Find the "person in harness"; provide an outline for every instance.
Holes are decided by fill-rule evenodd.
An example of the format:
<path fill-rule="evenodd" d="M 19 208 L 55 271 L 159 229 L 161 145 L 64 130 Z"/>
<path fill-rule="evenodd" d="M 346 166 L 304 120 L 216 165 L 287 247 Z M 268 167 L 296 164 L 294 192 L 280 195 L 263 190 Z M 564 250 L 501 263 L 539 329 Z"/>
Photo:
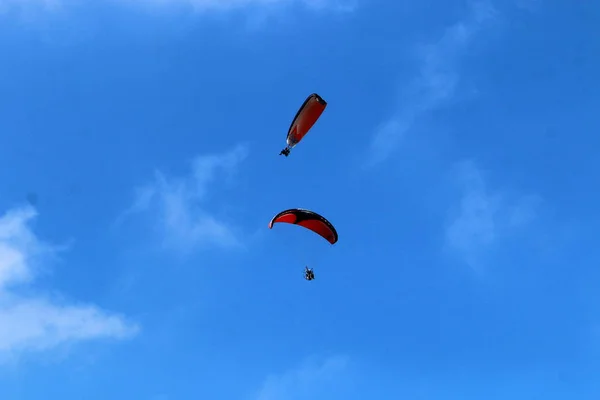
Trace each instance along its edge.
<path fill-rule="evenodd" d="M 298 143 L 298 141 L 294 135 L 290 135 L 287 140 L 287 144 L 288 144 L 280 153 L 279 155 L 283 155 L 286 157 L 288 157 L 292 148 Z"/>
<path fill-rule="evenodd" d="M 309 267 L 305 267 L 305 279 L 309 281 L 314 280 L 315 278 L 313 270 L 308 268 Z"/>

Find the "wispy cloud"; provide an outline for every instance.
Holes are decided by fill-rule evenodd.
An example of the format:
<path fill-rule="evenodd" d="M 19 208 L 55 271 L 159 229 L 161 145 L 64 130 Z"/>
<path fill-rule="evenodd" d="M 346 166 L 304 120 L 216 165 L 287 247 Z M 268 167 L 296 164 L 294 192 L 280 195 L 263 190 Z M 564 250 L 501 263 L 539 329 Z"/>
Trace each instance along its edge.
<path fill-rule="evenodd" d="M 273 6 L 291 4 L 295 3 L 304 5 L 314 9 L 339 8 L 346 5 L 346 7 L 354 3 L 349 1 L 333 0 L 128 0 L 133 3 L 165 6 L 172 5 L 188 5 L 199 11 L 222 10 L 229 10 L 255 6 Z"/>
<path fill-rule="evenodd" d="M 142 7 L 158 7 L 162 8 L 169 7 L 187 7 L 196 12 L 232 11 L 232 10 L 248 8 L 263 8 L 296 4 L 303 5 L 314 10 L 330 10 L 344 12 L 352 11 L 356 6 L 356 0 L 101 0 L 108 4 L 125 4 L 134 5 Z M 54 11 L 68 7 L 75 7 L 86 3 L 82 0 L 0 0 L 0 12 L 5 12 L 12 9 L 31 9 L 35 7 L 47 11 Z"/>
<path fill-rule="evenodd" d="M 371 166 L 387 159 L 398 146 L 405 134 L 412 129 L 416 122 L 428 113 L 448 103 L 455 97 L 461 79 L 460 66 L 461 58 L 479 32 L 493 21 L 497 12 L 491 2 L 486 0 L 480 0 L 472 3 L 468 13 L 464 19 L 447 28 L 441 38 L 436 42 L 421 46 L 419 54 L 420 60 L 420 66 L 418 74 L 408 86 L 408 90 L 401 93 L 402 103 L 399 112 L 394 114 L 377 129 L 370 146 L 367 165 Z"/>
<path fill-rule="evenodd" d="M 543 0 L 515 0 L 516 2 L 517 7 L 518 7 L 527 11 L 531 12 L 535 12 L 539 10 L 542 6 L 543 4 Z"/>
<path fill-rule="evenodd" d="M 36 351 L 45 350 L 56 346 L 84 340 L 105 338 L 124 339 L 137 334 L 138 326 L 115 314 L 103 310 L 93 305 L 71 304 L 65 301 L 59 301 L 34 291 L 32 284 L 44 263 L 56 256 L 57 248 L 39 240 L 29 227 L 31 220 L 37 216 L 36 212 L 31 206 L 10 210 L 0 218 L 0 355 L 10 356 L 20 351 Z"/>
<path fill-rule="evenodd" d="M 207 210 L 207 202 L 211 185 L 224 182 L 235 174 L 240 163 L 247 157 L 248 151 L 245 146 L 239 145 L 228 152 L 220 154 L 214 154 L 198 156 L 193 160 L 189 173 L 184 176 L 170 176 L 160 171 L 156 171 L 152 182 L 137 189 L 134 204 L 119 220 L 132 214 L 143 213 L 149 215 L 154 224 L 159 228 L 163 243 L 166 247 L 186 253 L 195 248 L 201 248 L 211 245 L 227 248 L 241 247 L 242 243 L 235 233 L 236 228 L 225 221 L 218 218 Z"/>
<path fill-rule="evenodd" d="M 322 361 L 318 362 L 314 360 L 305 362 L 304 364 L 282 374 L 269 376 L 265 381 L 254 399 L 258 400 L 300 400 L 331 399 L 333 394 L 344 394 L 341 380 L 346 380 L 350 364 L 348 357 L 340 356 L 334 356 Z"/>
<path fill-rule="evenodd" d="M 536 217 L 538 207 L 540 203 L 540 198 L 536 196 L 509 196 L 508 193 L 497 190 L 493 191 L 488 188 L 482 172 L 473 162 L 469 161 L 460 164 L 457 170 L 457 176 L 462 188 L 462 193 L 457 212 L 455 212 L 446 228 L 446 245 L 458 254 L 474 270 L 479 271 L 488 253 L 501 243 L 510 234 L 529 225 Z"/>
<path fill-rule="evenodd" d="M 0 0 L 0 12 L 6 11 L 12 7 L 16 7 L 25 8 L 33 6 L 37 7 L 41 7 L 49 10 L 54 9 L 65 1 L 59 0 Z"/>

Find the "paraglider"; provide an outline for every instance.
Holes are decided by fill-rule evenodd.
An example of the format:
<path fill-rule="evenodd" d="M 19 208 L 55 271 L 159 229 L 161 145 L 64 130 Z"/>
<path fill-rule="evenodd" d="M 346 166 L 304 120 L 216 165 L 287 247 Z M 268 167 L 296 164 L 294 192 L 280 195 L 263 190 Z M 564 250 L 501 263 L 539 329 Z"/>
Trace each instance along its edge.
<path fill-rule="evenodd" d="M 300 226 L 315 233 L 323 238 L 333 245 L 338 241 L 338 234 L 334 226 L 324 217 L 316 213 L 316 212 L 304 209 L 295 208 L 283 211 L 277 214 L 269 223 L 269 229 L 273 228 L 274 224 L 281 223 L 286 223 Z M 314 280 L 314 271 L 305 266 L 305 279 L 309 281 Z"/>
<path fill-rule="evenodd" d="M 309 95 L 297 112 L 289 128 L 286 140 L 287 146 L 281 151 L 279 155 L 289 156 L 290 150 L 298 144 L 313 126 L 319 118 L 327 106 L 327 102 L 317 94 L 315 93 Z"/>

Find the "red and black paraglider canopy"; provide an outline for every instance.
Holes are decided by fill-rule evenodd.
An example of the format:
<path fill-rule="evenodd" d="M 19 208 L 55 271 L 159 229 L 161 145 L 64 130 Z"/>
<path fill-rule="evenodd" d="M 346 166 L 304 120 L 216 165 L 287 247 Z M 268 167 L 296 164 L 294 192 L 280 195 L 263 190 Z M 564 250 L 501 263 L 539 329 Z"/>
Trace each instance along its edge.
<path fill-rule="evenodd" d="M 308 96 L 297 112 L 289 128 L 286 139 L 287 147 L 280 153 L 289 156 L 289 150 L 299 143 L 317 121 L 327 106 L 327 102 L 322 97 L 315 93 Z"/>
<path fill-rule="evenodd" d="M 300 141 L 313 126 L 326 108 L 327 102 L 322 97 L 315 93 L 309 95 L 297 112 L 289 128 L 287 136 L 287 143 L 292 147 Z"/>
<path fill-rule="evenodd" d="M 272 229 L 274 224 L 279 223 L 287 223 L 301 226 L 314 232 L 322 237 L 332 244 L 335 244 L 338 240 L 338 235 L 335 228 L 327 219 L 313 211 L 295 208 L 283 211 L 277 214 L 269 223 L 269 228 Z"/>

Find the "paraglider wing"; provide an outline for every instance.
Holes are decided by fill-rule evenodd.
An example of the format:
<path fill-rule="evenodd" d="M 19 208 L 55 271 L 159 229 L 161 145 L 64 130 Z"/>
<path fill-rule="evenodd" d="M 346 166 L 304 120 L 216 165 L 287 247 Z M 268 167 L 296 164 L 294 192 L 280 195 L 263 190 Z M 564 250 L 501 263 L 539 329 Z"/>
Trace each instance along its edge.
<path fill-rule="evenodd" d="M 307 98 L 299 109 L 290 126 L 287 136 L 287 144 L 291 149 L 298 143 L 299 143 L 316 122 L 327 106 L 327 102 L 317 94 L 314 93 L 307 97 Z"/>
<path fill-rule="evenodd" d="M 269 223 L 269 227 L 271 230 L 275 223 L 287 223 L 301 226 L 316 233 L 334 245 L 338 240 L 338 235 L 336 230 L 330 222 L 322 216 L 312 211 L 297 208 L 283 211 L 276 215 Z"/>

